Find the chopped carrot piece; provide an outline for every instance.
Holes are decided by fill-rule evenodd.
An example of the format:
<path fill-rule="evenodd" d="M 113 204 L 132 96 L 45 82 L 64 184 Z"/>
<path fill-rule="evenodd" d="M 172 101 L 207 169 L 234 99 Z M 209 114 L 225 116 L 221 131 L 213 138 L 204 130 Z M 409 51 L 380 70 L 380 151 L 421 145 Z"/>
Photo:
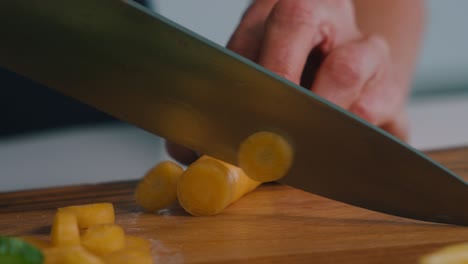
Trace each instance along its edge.
<path fill-rule="evenodd" d="M 78 222 L 78 226 L 81 228 L 86 228 L 90 227 L 94 225 L 105 224 L 113 224 L 115 219 L 114 206 L 110 203 L 97 203 L 93 204 L 63 207 L 58 209 L 59 212 L 67 212 L 75 214 L 77 218 Z"/>
<path fill-rule="evenodd" d="M 95 225 L 86 230 L 82 238 L 82 245 L 87 249 L 96 254 L 101 255 L 113 252 L 124 248 L 125 244 L 125 237 L 124 230 L 119 225 L 111 224 L 105 224 L 103 225 Z"/>
<path fill-rule="evenodd" d="M 44 264 L 104 264 L 104 262 L 98 257 L 89 252 L 80 246 L 74 246 L 70 247 L 60 247 L 48 248 L 43 251 L 45 256 L 45 260 Z"/>
<path fill-rule="evenodd" d="M 420 260 L 419 264 L 464 264 L 468 263 L 468 243 L 461 243 L 444 247 L 430 254 L 423 256 Z"/>
<path fill-rule="evenodd" d="M 250 136 L 241 143 L 238 153 L 238 159 L 239 167 L 243 169 L 248 176 L 257 181 L 264 182 L 276 181 L 286 175 L 292 165 L 293 159 L 293 149 L 286 139 L 279 135 L 271 132 L 258 132 Z"/>
<path fill-rule="evenodd" d="M 80 245 L 80 237 L 78 225 L 76 216 L 73 214 L 65 212 L 57 212 L 55 216 L 54 221 L 51 232 L 51 241 L 54 246 L 73 246 Z"/>
<path fill-rule="evenodd" d="M 203 156 L 188 167 L 179 180 L 178 189 L 178 200 L 182 207 L 188 212 L 193 215 L 199 216 L 214 215 L 219 213 L 229 205 L 236 201 L 244 195 L 257 187 L 261 183 L 248 178 L 241 169 L 225 162 L 207 156 Z"/>
<path fill-rule="evenodd" d="M 171 161 L 163 161 L 151 169 L 138 184 L 136 188 L 135 195 L 136 202 L 147 211 L 154 211 L 164 208 L 177 200 L 177 182 L 183 172 L 182 167 Z"/>

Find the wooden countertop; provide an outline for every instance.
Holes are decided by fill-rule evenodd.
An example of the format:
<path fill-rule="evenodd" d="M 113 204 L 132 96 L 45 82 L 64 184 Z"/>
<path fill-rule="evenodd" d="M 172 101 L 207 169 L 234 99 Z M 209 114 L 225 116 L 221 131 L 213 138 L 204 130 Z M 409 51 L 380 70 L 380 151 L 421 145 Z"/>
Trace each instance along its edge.
<path fill-rule="evenodd" d="M 176 204 L 169 208 L 154 214 L 142 213 L 133 200 L 134 181 L 94 185 L 85 185 L 4 193 L 0 193 L 0 234 L 17 236 L 30 235 L 48 236 L 55 208 L 69 205 L 100 202 L 113 202 L 116 208 L 118 223 L 122 225 L 128 233 L 142 236 L 152 240 L 154 256 L 158 263 L 236 263 L 240 262 L 259 263 L 416 263 L 420 256 L 447 244 L 468 241 L 468 228 L 419 222 L 386 215 L 369 211 L 333 201 L 289 187 L 276 184 L 266 184 L 231 206 L 220 215 L 213 217 L 193 217 L 188 215 Z M 464 178 L 468 180 L 468 148 L 459 148 L 426 153 Z"/>

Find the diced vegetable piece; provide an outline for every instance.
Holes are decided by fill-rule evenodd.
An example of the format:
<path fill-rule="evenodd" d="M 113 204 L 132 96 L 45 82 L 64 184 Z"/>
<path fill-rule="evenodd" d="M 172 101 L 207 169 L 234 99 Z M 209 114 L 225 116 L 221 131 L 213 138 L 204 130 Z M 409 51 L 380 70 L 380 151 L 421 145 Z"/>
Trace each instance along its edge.
<path fill-rule="evenodd" d="M 66 212 L 57 212 L 55 216 L 54 221 L 52 226 L 51 237 L 52 244 L 55 246 L 71 246 L 80 245 L 80 237 L 78 225 L 76 216 L 74 214 Z"/>
<path fill-rule="evenodd" d="M 225 162 L 207 156 L 203 156 L 188 167 L 179 180 L 178 187 L 178 200 L 182 207 L 188 212 L 193 215 L 199 216 L 214 215 L 219 213 L 230 204 L 234 202 L 247 193 L 255 189 L 261 183 L 248 178 L 241 169 Z"/>
<path fill-rule="evenodd" d="M 80 246 L 72 246 L 70 247 L 58 247 L 45 249 L 44 252 L 46 257 L 45 264 L 104 264 L 103 260 L 89 252 L 85 249 Z"/>
<path fill-rule="evenodd" d="M 147 211 L 154 211 L 164 208 L 177 200 L 177 182 L 183 172 L 183 168 L 174 162 L 170 161 L 163 161 L 151 169 L 138 184 L 135 193 L 136 202 Z"/>
<path fill-rule="evenodd" d="M 131 263 L 142 264 L 153 263 L 150 240 L 135 236 L 126 236 L 121 226 L 114 224 L 93 224 L 103 222 L 114 222 L 114 209 L 112 204 L 91 204 L 62 208 L 56 213 L 52 227 L 51 236 L 51 242 L 47 239 L 40 237 L 26 236 L 21 239 L 0 236 L 0 264 L 107 264 Z M 78 223 L 78 216 L 82 216 L 84 226 L 92 225 L 84 233 L 81 238 Z M 105 220 L 97 219 L 96 216 L 103 216 Z"/>
<path fill-rule="evenodd" d="M 142 251 L 129 249 L 125 249 L 107 255 L 103 257 L 106 264 L 126 264 L 130 263 L 135 264 L 153 264 L 154 262 L 151 253 L 149 252 Z"/>
<path fill-rule="evenodd" d="M 89 252 L 81 247 L 77 247 L 72 250 L 68 250 L 62 257 L 61 259 L 63 264 L 104 264 L 104 262 L 98 257 Z"/>
<path fill-rule="evenodd" d="M 82 245 L 87 249 L 96 254 L 102 255 L 116 251 L 124 248 L 125 244 L 125 237 L 124 230 L 119 225 L 111 224 L 106 224 L 104 225 L 98 225 L 92 226 L 88 229 L 87 229 L 82 237 Z"/>
<path fill-rule="evenodd" d="M 61 259 L 64 254 L 64 252 L 70 247 L 53 247 L 49 248 L 46 248 L 42 250 L 43 253 L 45 257 L 45 260 L 44 264 L 61 264 Z"/>
<path fill-rule="evenodd" d="M 134 236 L 130 235 L 126 235 L 125 238 L 125 249 L 128 250 L 134 250 L 146 252 L 151 252 L 151 245 L 150 241 L 141 237 Z"/>
<path fill-rule="evenodd" d="M 263 182 L 267 182 L 279 180 L 287 173 L 291 166 L 293 161 L 293 148 L 285 138 L 275 133 L 263 131 L 253 134 L 243 141 L 238 151 L 238 164 L 248 176 L 257 181 Z"/>
<path fill-rule="evenodd" d="M 17 264 L 42 264 L 44 257 L 40 250 L 36 248 L 28 243 L 22 240 L 16 238 L 6 237 L 0 237 L 0 263 Z"/>
<path fill-rule="evenodd" d="M 97 204 L 92 204 L 75 206 L 71 206 L 59 208 L 59 212 L 67 212 L 75 214 L 77 218 L 78 222 L 78 226 L 81 228 L 88 228 L 94 225 L 105 224 L 113 224 L 115 219 L 114 208 L 111 203 L 95 203 Z"/>
<path fill-rule="evenodd" d="M 420 260 L 420 264 L 468 264 L 468 243 L 462 243 L 454 245 L 447 246 L 432 253 L 425 256 Z"/>

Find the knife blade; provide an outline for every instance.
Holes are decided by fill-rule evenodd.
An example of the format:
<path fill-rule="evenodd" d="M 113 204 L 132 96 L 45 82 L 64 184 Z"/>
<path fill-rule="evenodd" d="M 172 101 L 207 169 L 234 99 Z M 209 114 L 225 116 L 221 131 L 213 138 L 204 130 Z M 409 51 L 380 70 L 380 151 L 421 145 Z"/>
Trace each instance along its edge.
<path fill-rule="evenodd" d="M 296 156 L 290 172 L 279 182 L 316 194 L 352 205 L 380 212 L 419 220 L 451 224 L 468 225 L 468 210 L 464 209 L 468 201 L 467 183 L 449 170 L 389 134 L 260 66 L 221 47 L 153 12 L 129 1 L 105 0 L 48 0 L 0 1 L 0 66 L 39 82 L 125 121 L 199 152 L 236 164 L 237 148 L 244 139 L 255 132 L 266 130 L 278 132 L 291 140 Z"/>

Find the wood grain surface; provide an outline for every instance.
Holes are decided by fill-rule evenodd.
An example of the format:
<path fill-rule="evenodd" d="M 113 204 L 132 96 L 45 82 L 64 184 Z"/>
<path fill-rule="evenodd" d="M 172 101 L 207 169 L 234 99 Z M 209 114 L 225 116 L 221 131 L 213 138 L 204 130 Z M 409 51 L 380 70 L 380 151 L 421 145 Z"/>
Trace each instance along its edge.
<path fill-rule="evenodd" d="M 53 215 L 57 207 L 98 202 L 113 202 L 116 208 L 118 223 L 122 225 L 128 233 L 146 237 L 152 241 L 156 263 L 283 263 L 416 263 L 420 256 L 447 244 L 468 241 L 468 228 L 420 222 L 377 213 L 333 201 L 289 187 L 276 184 L 264 185 L 232 205 L 220 215 L 213 217 L 194 217 L 187 215 L 176 203 L 167 209 L 154 213 L 143 213 L 133 200 L 134 181 L 112 183 L 0 193 L 0 234 L 18 236 L 29 235 L 48 236 Z M 466 179 L 468 178 L 468 148 L 460 148 L 429 152 L 428 155 Z"/>

